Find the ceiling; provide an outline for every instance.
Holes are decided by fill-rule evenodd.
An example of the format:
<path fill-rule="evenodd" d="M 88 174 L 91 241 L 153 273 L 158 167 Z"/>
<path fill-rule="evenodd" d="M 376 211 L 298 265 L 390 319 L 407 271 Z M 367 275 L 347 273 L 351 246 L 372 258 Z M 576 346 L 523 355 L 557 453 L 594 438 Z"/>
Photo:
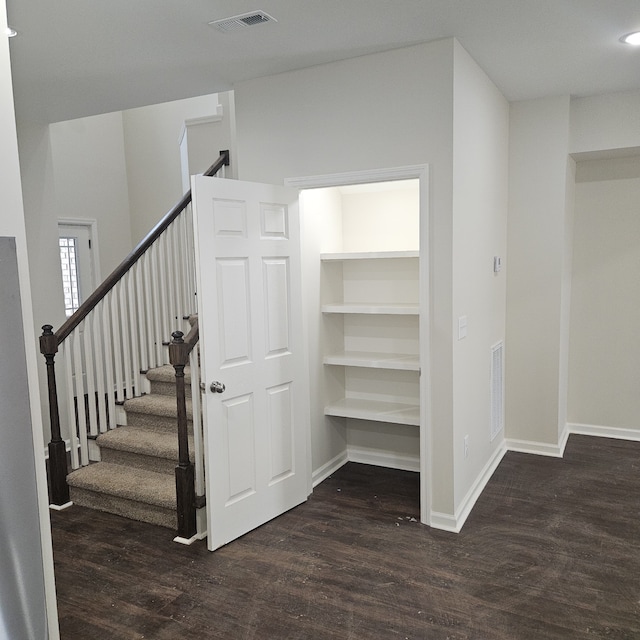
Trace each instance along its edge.
<path fill-rule="evenodd" d="M 640 89 L 640 48 L 621 44 L 618 37 L 640 28 L 640 2 L 636 0 L 107 0 L 7 0 L 8 23 L 20 33 L 10 41 L 17 115 L 22 120 L 52 122 L 228 90 L 239 81 L 366 54 L 454 36 L 496 83 L 507 99 L 513 101 L 556 95 L 582 96 Z M 257 10 L 264 10 L 278 21 L 226 33 L 211 28 L 207 22 Z"/>

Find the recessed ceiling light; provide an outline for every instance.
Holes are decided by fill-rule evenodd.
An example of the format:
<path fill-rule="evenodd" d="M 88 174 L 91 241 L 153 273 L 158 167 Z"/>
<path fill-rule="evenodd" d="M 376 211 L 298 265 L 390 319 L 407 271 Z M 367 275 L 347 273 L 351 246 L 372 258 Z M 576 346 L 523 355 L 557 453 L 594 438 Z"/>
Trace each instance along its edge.
<path fill-rule="evenodd" d="M 17 31 L 14 29 L 8 26 L 5 30 L 5 35 L 10 38 L 17 36 Z"/>
<path fill-rule="evenodd" d="M 633 32 L 626 35 L 620 38 L 620 41 L 624 43 L 637 46 L 640 45 L 640 31 L 636 31 L 638 32 Z"/>

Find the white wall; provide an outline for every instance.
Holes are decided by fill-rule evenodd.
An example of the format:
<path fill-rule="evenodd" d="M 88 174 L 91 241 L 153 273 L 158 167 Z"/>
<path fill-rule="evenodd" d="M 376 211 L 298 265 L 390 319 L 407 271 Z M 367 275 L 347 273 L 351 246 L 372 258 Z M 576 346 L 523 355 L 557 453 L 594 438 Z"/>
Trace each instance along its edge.
<path fill-rule="evenodd" d="M 487 462 L 492 448 L 479 434 L 487 429 L 488 395 L 475 396 L 478 384 L 486 387 L 489 343 L 504 336 L 505 281 L 491 273 L 493 255 L 505 254 L 508 113 L 506 102 L 492 83 L 454 40 L 445 40 L 241 83 L 235 90 L 240 179 L 282 183 L 285 178 L 429 163 L 431 182 L 430 222 L 431 312 L 431 404 L 433 468 L 432 510 L 450 515 Z M 459 429 L 477 429 L 478 446 L 466 470 L 462 472 L 454 495 L 453 389 L 462 402 L 470 402 L 460 415 Z M 478 337 L 467 341 L 469 353 L 458 353 L 457 379 L 453 378 L 454 272 L 457 278 L 456 309 L 464 309 L 473 317 Z M 482 231 L 478 247 L 465 232 L 469 221 Z M 325 462 L 314 453 L 314 466 Z M 486 258 L 487 271 L 480 270 Z"/>
<path fill-rule="evenodd" d="M 123 119 L 128 186 L 132 241 L 135 245 L 183 195 L 179 144 L 185 119 L 215 115 L 218 103 L 218 93 L 205 96 L 123 111 Z M 212 149 L 210 165 L 216 160 L 219 149 Z"/>
<path fill-rule="evenodd" d="M 571 128 L 570 153 L 577 153 L 636 147 L 640 147 L 640 92 L 630 92 L 575 99 L 571 100 Z"/>
<path fill-rule="evenodd" d="M 18 544 L 14 547 L 8 560 L 12 563 L 30 562 L 30 557 L 42 557 L 41 577 L 45 592 L 46 611 L 23 611 L 25 617 L 32 616 L 35 628 L 46 615 L 49 637 L 53 640 L 59 638 L 48 505 L 44 461 L 42 431 L 38 385 L 36 344 L 31 301 L 31 285 L 27 252 L 26 233 L 14 108 L 8 38 L 1 38 L 0 43 L 0 136 L 3 142 L 3 153 L 0 162 L 0 187 L 4 203 L 0 211 L 0 236 L 15 238 L 21 307 L 18 313 L 21 317 L 28 386 L 22 389 L 22 397 L 14 399 L 30 407 L 30 416 L 25 416 L 19 422 L 3 425 L 2 429 L 31 429 L 35 458 L 25 463 L 33 468 L 34 475 L 25 477 L 22 490 L 34 493 L 39 506 L 30 513 L 39 523 L 39 548 L 30 549 L 26 557 L 22 557 Z M 1 377 L 10 376 L 14 362 L 5 359 L 0 361 Z M 0 27 L 6 28 L 6 3 L 0 4 Z M 3 483 L 3 500 L 9 500 L 14 488 Z M 36 587 L 33 584 L 18 583 L 9 587 L 17 591 Z M 1 305 L 12 304 L 7 300 L 2 300 Z M 3 571 L 3 580 L 8 578 Z"/>
<path fill-rule="evenodd" d="M 640 217 L 637 212 L 640 199 L 640 155 L 624 161 L 625 178 L 618 178 L 611 170 L 615 163 L 609 160 L 588 161 L 585 168 L 578 163 L 575 210 L 569 389 L 569 422 L 580 430 L 591 429 L 625 435 L 623 430 L 632 430 L 630 437 L 640 437 L 640 372 L 638 365 L 640 358 L 640 289 L 637 284 L 640 268 Z"/>
<path fill-rule="evenodd" d="M 452 198 L 453 40 L 446 40 L 315 67 L 242 83 L 235 88 L 239 179 L 281 183 L 287 178 L 420 164 L 431 164 L 431 235 L 433 242 L 430 259 L 433 273 L 432 307 L 433 383 L 431 413 L 439 434 L 450 434 L 452 421 L 451 303 L 451 206 Z M 436 435 L 435 442 L 433 504 L 438 511 L 453 512 L 452 460 L 450 452 L 442 451 Z M 314 466 L 328 462 L 319 458 L 314 451 Z"/>
<path fill-rule="evenodd" d="M 50 129 L 52 164 L 57 218 L 95 219 L 97 223 L 100 261 L 100 272 L 103 278 L 107 277 L 129 252 L 132 247 L 130 227 L 129 201 L 125 158 L 122 112 L 51 124 Z"/>
<path fill-rule="evenodd" d="M 455 473 L 455 509 L 464 508 L 465 497 L 475 486 L 485 467 L 504 447 L 502 432 L 491 442 L 490 413 L 491 401 L 490 384 L 491 347 L 505 338 L 506 290 L 506 273 L 510 266 L 506 259 L 508 184 L 509 105 L 497 88 L 460 45 L 456 44 L 455 55 L 453 140 L 453 320 L 456 326 L 453 343 L 454 401 L 452 443 Z M 467 338 L 457 340 L 457 319 L 461 316 L 467 317 Z M 494 255 L 503 259 L 503 268 L 498 274 L 493 271 Z M 467 435 L 469 444 L 468 457 L 464 457 L 464 439 Z"/>
<path fill-rule="evenodd" d="M 326 396 L 326 385 L 331 385 L 331 379 L 327 380 L 321 365 L 326 348 L 324 340 L 323 319 L 320 311 L 321 303 L 321 266 L 319 258 L 320 253 L 342 251 L 341 236 L 341 201 L 339 193 L 333 189 L 316 189 L 302 194 L 300 203 L 301 219 L 301 251 L 305 343 L 309 346 L 307 359 L 309 368 L 311 431 L 311 468 L 318 476 L 318 470 L 324 465 L 344 454 L 346 447 L 346 431 L 344 421 L 339 419 L 324 419 L 324 400 Z M 324 429 L 317 428 L 324 424 Z"/>
<path fill-rule="evenodd" d="M 48 126 L 28 125 L 18 122 L 19 149 L 24 203 L 24 218 L 28 251 L 29 268 L 32 275 L 31 288 L 33 342 L 36 346 L 42 332 L 41 327 L 47 323 L 57 328 L 64 322 L 65 316 L 62 292 L 62 280 L 58 242 L 57 214 L 50 140 Z M 38 369 L 42 417 L 45 443 L 50 440 L 50 428 L 48 410 L 46 375 L 43 358 L 39 354 Z"/>
<path fill-rule="evenodd" d="M 570 250 L 570 235 L 567 231 L 571 215 L 567 192 L 569 132 L 569 97 L 559 97 L 511 104 L 510 130 L 510 176 L 507 272 L 506 392 L 506 433 L 511 446 L 539 452 L 560 453 L 559 440 L 564 428 L 561 399 L 566 392 L 566 366 L 561 359 L 566 352 L 568 314 L 563 311 L 568 293 L 567 254 Z"/>

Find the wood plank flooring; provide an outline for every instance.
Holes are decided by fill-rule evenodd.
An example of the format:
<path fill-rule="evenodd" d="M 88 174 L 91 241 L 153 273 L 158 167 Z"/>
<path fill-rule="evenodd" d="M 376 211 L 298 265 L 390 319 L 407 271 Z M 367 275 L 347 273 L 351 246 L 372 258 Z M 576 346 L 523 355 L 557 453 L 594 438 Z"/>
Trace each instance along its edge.
<path fill-rule="evenodd" d="M 52 514 L 55 564 L 62 640 L 205 639 L 250 640 L 453 640 L 640 639 L 640 443 L 571 435 L 563 460 L 508 452 L 459 535 L 433 530 L 418 523 L 418 475 L 349 463 L 317 488 L 307 503 L 212 554 L 202 542 L 188 548 L 172 543 L 170 531 L 77 507 Z"/>

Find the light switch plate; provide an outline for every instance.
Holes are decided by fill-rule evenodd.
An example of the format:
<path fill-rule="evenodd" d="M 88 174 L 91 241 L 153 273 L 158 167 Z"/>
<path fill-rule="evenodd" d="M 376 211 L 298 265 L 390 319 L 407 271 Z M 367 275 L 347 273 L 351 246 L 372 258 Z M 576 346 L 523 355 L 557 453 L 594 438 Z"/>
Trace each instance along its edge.
<path fill-rule="evenodd" d="M 461 340 L 467 337 L 467 316 L 460 316 L 458 319 L 458 340 Z"/>

